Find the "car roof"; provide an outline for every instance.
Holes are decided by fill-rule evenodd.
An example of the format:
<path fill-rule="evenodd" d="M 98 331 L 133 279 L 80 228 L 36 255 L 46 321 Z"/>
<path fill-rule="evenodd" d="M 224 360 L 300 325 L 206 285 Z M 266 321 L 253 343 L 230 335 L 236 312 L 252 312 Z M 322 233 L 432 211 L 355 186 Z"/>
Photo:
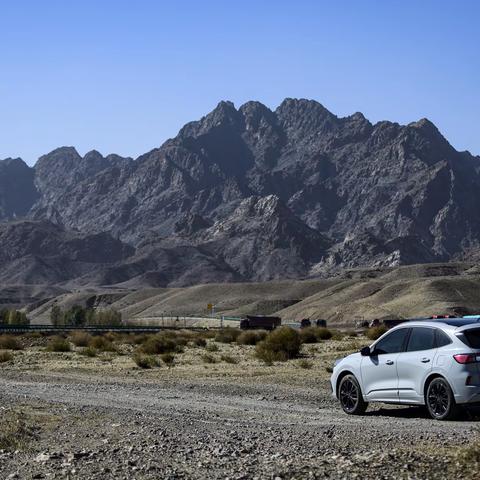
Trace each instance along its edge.
<path fill-rule="evenodd" d="M 472 328 L 480 328 L 480 324 L 477 319 L 469 318 L 471 319 L 463 318 L 443 318 L 439 319 L 433 319 L 417 320 L 407 321 L 391 329 L 405 328 L 412 327 L 432 327 L 441 328 L 442 330 L 446 330 L 453 331 L 458 329 L 462 330 Z"/>

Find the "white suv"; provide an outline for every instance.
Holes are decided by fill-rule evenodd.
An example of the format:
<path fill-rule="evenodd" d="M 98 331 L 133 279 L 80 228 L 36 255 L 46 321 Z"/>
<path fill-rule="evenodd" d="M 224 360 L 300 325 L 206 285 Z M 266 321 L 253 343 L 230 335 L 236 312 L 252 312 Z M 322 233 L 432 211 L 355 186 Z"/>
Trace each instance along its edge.
<path fill-rule="evenodd" d="M 350 355 L 336 362 L 331 379 L 333 394 L 339 400 L 344 411 L 349 414 L 364 414 L 369 402 L 377 402 L 412 405 L 426 405 L 432 418 L 440 420 L 453 418 L 457 411 L 457 405 L 480 403 L 480 325 L 471 319 L 454 319 L 450 318 L 434 321 L 412 321 L 403 323 L 387 332 L 369 347 L 364 347 L 361 352 Z"/>

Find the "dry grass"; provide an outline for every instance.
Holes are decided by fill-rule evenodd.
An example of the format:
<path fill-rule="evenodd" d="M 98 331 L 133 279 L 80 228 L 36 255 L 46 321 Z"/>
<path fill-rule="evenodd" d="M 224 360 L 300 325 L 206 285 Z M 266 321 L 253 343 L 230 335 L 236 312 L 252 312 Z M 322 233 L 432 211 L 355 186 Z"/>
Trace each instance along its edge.
<path fill-rule="evenodd" d="M 215 341 L 221 343 L 231 343 L 236 341 L 239 336 L 240 336 L 241 332 L 240 330 L 235 328 L 227 327 L 218 332 L 215 337 Z"/>
<path fill-rule="evenodd" d="M 7 351 L 0 351 L 0 363 L 6 363 L 14 360 L 12 359 L 14 358 L 11 352 Z"/>
<path fill-rule="evenodd" d="M 154 355 L 146 355 L 142 353 L 138 352 L 136 352 L 132 357 L 133 361 L 137 364 L 136 365 L 143 369 L 150 369 L 154 367 L 158 367 L 161 365 L 160 364 Z"/>
<path fill-rule="evenodd" d="M 75 331 L 70 334 L 69 339 L 75 346 L 80 347 L 87 347 L 92 339 L 91 335 L 86 332 L 82 331 Z"/>
<path fill-rule="evenodd" d="M 236 342 L 242 345 L 255 345 L 266 338 L 267 332 L 263 330 L 254 330 L 252 331 L 244 331 L 237 337 Z"/>
<path fill-rule="evenodd" d="M 0 349 L 9 350 L 22 350 L 23 346 L 21 342 L 15 337 L 10 335 L 0 335 Z"/>
<path fill-rule="evenodd" d="M 3 450 L 12 452 L 18 450 L 22 451 L 27 449 L 28 445 L 34 437 L 34 430 L 30 424 L 25 414 L 22 412 L 9 411 L 5 410 L 0 418 L 0 450 Z"/>
<path fill-rule="evenodd" d="M 289 359 L 296 358 L 299 354 L 301 346 L 301 341 L 300 334 L 294 329 L 287 327 L 281 327 L 269 333 L 265 339 L 257 344 L 256 349 L 256 356 L 268 364 L 270 364 L 275 361 L 285 361 Z"/>
<path fill-rule="evenodd" d="M 372 340 L 376 340 L 385 333 L 386 333 L 387 329 L 384 325 L 380 325 L 382 326 L 374 327 L 370 328 L 366 330 L 365 334 L 368 339 Z"/>
<path fill-rule="evenodd" d="M 218 359 L 214 356 L 209 354 L 205 354 L 201 356 L 202 361 L 205 363 L 210 363 L 210 364 L 219 362 L 218 361 Z"/>
<path fill-rule="evenodd" d="M 116 352 L 117 350 L 115 346 L 107 337 L 103 336 L 95 336 L 90 339 L 88 346 L 96 350 L 104 352 Z"/>
<path fill-rule="evenodd" d="M 71 351 L 71 347 L 70 342 L 66 339 L 62 337 L 58 336 L 57 336 L 50 339 L 46 347 L 46 350 L 50 352 L 67 352 Z"/>

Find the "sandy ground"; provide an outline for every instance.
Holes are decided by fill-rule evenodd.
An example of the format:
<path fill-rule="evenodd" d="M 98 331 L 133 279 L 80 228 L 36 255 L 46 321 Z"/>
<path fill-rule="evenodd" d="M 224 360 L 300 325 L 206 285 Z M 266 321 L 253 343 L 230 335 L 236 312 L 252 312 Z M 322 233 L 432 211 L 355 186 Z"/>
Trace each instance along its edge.
<path fill-rule="evenodd" d="M 267 366 L 253 357 L 254 347 L 218 344 L 219 351 L 207 353 L 218 363 L 204 363 L 204 348 L 188 348 L 176 357 L 174 366 L 142 370 L 131 360 L 131 345 L 121 345 L 119 353 L 104 353 L 94 358 L 84 357 L 77 352 L 55 353 L 43 351 L 42 339 L 28 339 L 29 347 L 16 353 L 14 360 L 0 365 L 0 478 L 122 478 L 126 479 L 181 478 L 254 479 L 325 478 L 438 478 L 473 477 L 477 469 L 466 467 L 458 455 L 476 440 L 479 424 L 475 416 L 466 415 L 456 422 L 437 422 L 429 419 L 421 409 L 378 406 L 370 409 L 364 417 L 346 416 L 331 397 L 327 369 L 335 358 L 365 343 L 360 338 L 304 345 L 304 358 Z M 223 354 L 239 361 L 233 364 L 220 360 Z"/>

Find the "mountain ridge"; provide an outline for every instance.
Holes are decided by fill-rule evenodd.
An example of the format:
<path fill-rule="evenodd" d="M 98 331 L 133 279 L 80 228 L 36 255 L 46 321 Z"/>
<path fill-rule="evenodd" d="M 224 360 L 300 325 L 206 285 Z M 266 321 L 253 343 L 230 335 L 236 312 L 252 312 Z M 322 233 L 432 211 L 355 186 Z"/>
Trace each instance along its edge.
<path fill-rule="evenodd" d="M 18 159 L 0 161 L 0 223 L 16 220 L 34 221 L 29 229 L 48 221 L 65 231 L 85 235 L 106 234 L 132 250 L 132 256 L 119 260 L 106 258 L 109 274 L 92 271 L 82 282 L 109 278 L 123 282 L 147 277 L 163 285 L 176 284 L 176 276 L 194 284 L 214 280 L 216 274 L 228 281 L 252 281 L 331 275 L 343 268 L 393 266 L 465 258 L 480 250 L 480 214 L 475 207 L 480 186 L 480 158 L 454 149 L 431 121 L 424 118 L 406 125 L 385 121 L 372 124 L 359 112 L 339 118 L 315 100 L 286 98 L 274 111 L 254 100 L 237 107 L 225 100 L 201 119 L 187 123 L 176 136 L 134 160 L 113 154 L 104 156 L 93 149 L 82 157 L 73 147 L 61 147 L 41 157 L 33 168 Z M 8 187 L 13 183 L 26 193 L 21 200 Z M 186 258 L 188 254 L 205 267 L 205 275 Z M 171 267 L 169 261 L 184 265 L 179 270 Z"/>

